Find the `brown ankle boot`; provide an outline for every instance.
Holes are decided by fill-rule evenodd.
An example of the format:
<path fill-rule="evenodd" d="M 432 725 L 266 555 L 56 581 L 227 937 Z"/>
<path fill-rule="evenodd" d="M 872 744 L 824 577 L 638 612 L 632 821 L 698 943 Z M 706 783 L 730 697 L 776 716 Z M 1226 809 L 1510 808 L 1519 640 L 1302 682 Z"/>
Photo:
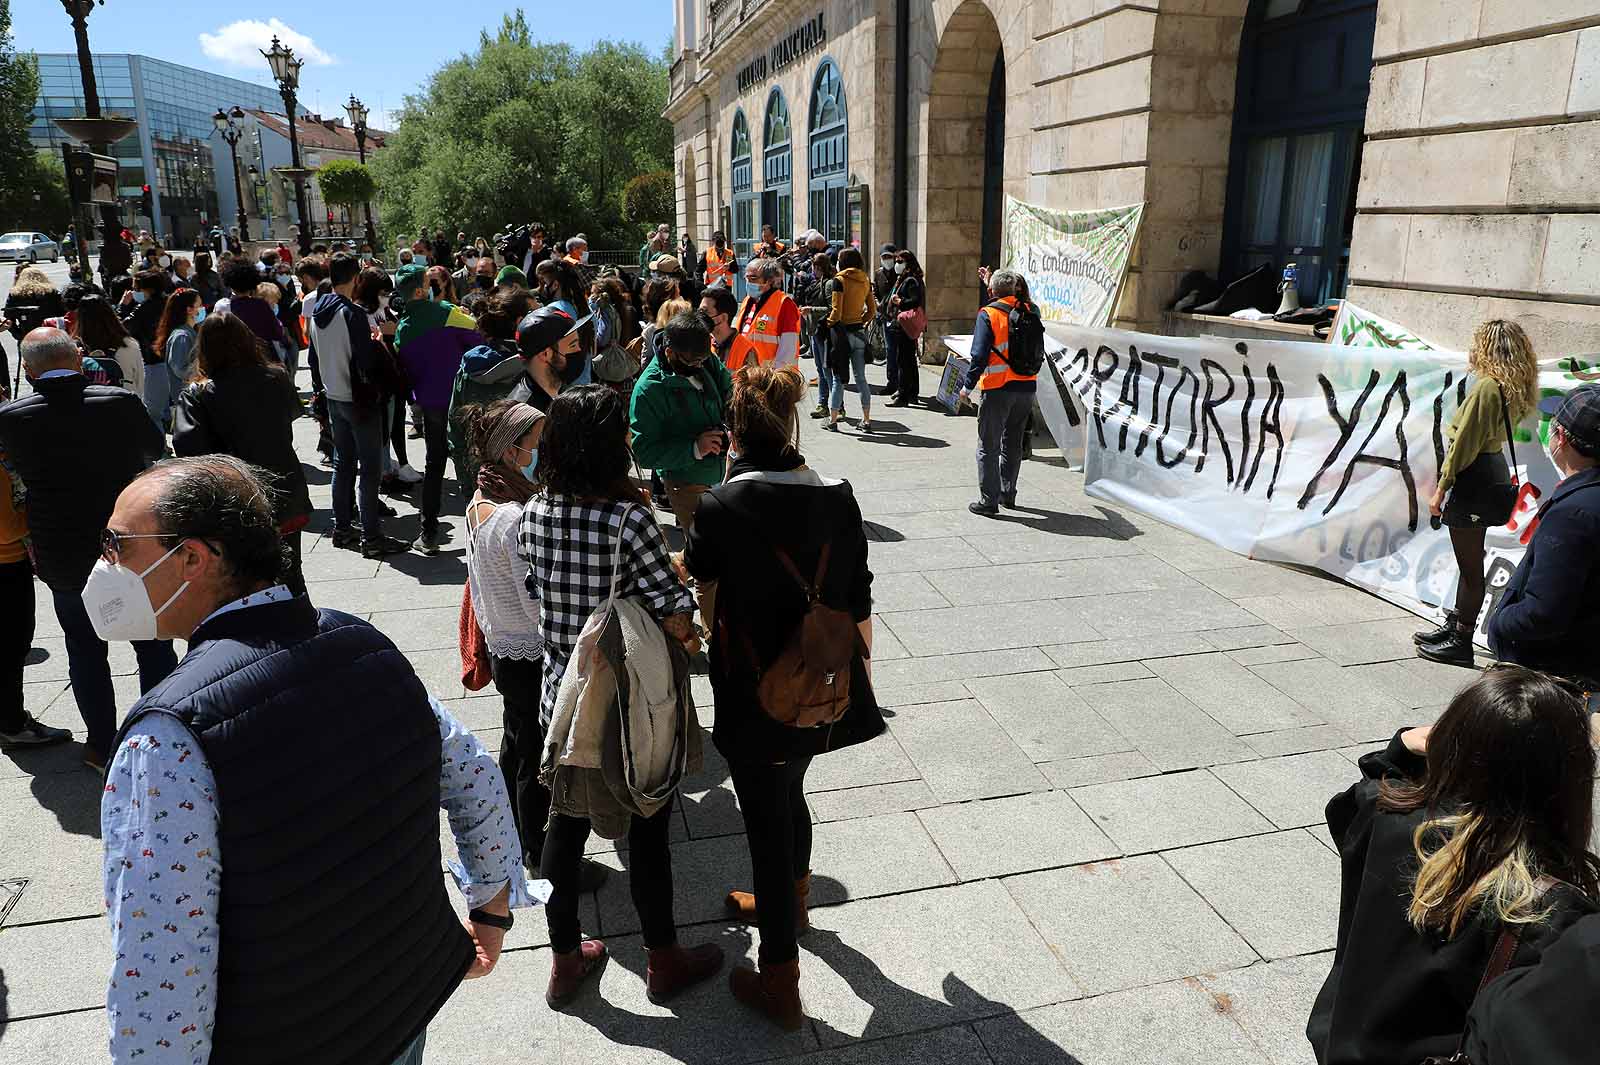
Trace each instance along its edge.
<path fill-rule="evenodd" d="M 584 940 L 575 951 L 554 954 L 551 975 L 546 994 L 547 1004 L 554 1009 L 559 1009 L 571 1001 L 579 991 L 584 980 L 599 968 L 606 956 L 606 948 L 600 940 Z"/>
<path fill-rule="evenodd" d="M 804 1018 L 798 987 L 799 981 L 798 958 L 791 961 L 774 965 L 762 965 L 758 971 L 745 968 L 735 968 L 730 973 L 730 989 L 736 999 L 766 1016 L 784 1030 L 792 1032 L 801 1029 Z"/>
<path fill-rule="evenodd" d="M 686 948 L 676 943 L 669 947 L 648 950 L 647 995 L 651 1002 L 660 1005 L 685 989 L 709 978 L 719 970 L 723 962 L 723 950 L 713 942 Z"/>
<path fill-rule="evenodd" d="M 751 892 L 739 891 L 730 891 L 725 898 L 725 906 L 733 918 L 747 924 L 757 924 L 759 919 L 755 896 Z M 808 899 L 811 882 L 810 872 L 795 882 L 796 934 L 804 936 L 811 928 L 808 911 Z"/>

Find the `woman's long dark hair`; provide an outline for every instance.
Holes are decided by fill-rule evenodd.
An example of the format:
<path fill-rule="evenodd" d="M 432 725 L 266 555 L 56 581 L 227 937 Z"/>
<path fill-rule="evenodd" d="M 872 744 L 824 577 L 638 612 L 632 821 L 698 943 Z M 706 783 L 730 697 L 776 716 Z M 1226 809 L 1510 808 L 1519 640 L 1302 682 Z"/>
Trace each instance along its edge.
<path fill-rule="evenodd" d="M 633 462 L 628 441 L 629 422 L 626 405 L 614 390 L 600 385 L 584 385 L 559 393 L 551 403 L 540 445 L 537 481 L 546 492 L 588 499 L 625 500 L 637 498 L 628 476 Z"/>
<path fill-rule="evenodd" d="M 896 258 L 906 264 L 905 276 L 915 277 L 921 279 L 924 275 L 923 269 L 915 253 L 908 249 L 896 253 Z"/>
<path fill-rule="evenodd" d="M 88 351 L 103 351 L 109 354 L 114 353 L 130 335 L 108 299 L 97 294 L 84 297 L 78 306 L 75 321 L 76 337 Z"/>
<path fill-rule="evenodd" d="M 179 288 L 166 301 L 156 334 L 154 348 L 161 357 L 165 358 L 166 341 L 173 331 L 186 326 L 189 309 L 201 299 L 199 292 L 193 289 Z"/>
<path fill-rule="evenodd" d="M 1542 920 L 1549 912 L 1536 883 L 1543 874 L 1567 881 L 1592 899 L 1600 899 L 1600 862 L 1590 851 L 1596 759 L 1588 715 L 1577 692 L 1560 680 L 1517 666 L 1496 666 L 1456 696 L 1430 732 L 1426 747 L 1427 770 L 1420 783 L 1385 780 L 1380 787 L 1379 809 L 1394 812 L 1424 811 L 1426 819 L 1415 831 L 1414 844 L 1419 863 L 1408 914 L 1415 927 L 1455 936 L 1475 912 L 1496 923 L 1525 924 Z"/>
<path fill-rule="evenodd" d="M 241 319 L 231 314 L 222 314 L 208 317 L 198 327 L 193 376 L 196 381 L 213 380 L 237 370 L 254 366 L 270 366 L 265 353 L 265 345 Z"/>

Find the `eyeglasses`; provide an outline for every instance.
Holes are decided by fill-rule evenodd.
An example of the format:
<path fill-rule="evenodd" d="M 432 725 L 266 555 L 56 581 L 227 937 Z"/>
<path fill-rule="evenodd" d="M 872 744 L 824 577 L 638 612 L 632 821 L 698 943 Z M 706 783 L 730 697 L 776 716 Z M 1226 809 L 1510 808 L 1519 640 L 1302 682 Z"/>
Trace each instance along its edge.
<path fill-rule="evenodd" d="M 100 555 L 102 559 L 114 565 L 119 563 L 124 541 L 147 538 L 164 539 L 170 538 L 169 534 L 139 534 L 121 533 L 109 528 L 102 530 L 100 538 Z"/>

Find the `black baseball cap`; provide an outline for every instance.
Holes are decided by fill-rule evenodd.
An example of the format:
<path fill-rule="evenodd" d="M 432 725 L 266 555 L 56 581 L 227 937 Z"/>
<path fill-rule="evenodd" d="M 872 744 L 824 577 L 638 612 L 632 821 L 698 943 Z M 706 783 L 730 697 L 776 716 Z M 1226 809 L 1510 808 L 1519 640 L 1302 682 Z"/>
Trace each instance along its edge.
<path fill-rule="evenodd" d="M 517 343 L 524 357 L 531 357 L 553 346 L 564 337 L 577 330 L 590 321 L 592 314 L 576 320 L 565 311 L 555 306 L 544 306 L 527 314 L 519 324 L 517 331 Z"/>
<path fill-rule="evenodd" d="M 1561 396 L 1550 396 L 1540 401 L 1539 410 L 1559 424 L 1584 455 L 1591 457 L 1600 457 L 1600 384 L 1584 384 Z"/>

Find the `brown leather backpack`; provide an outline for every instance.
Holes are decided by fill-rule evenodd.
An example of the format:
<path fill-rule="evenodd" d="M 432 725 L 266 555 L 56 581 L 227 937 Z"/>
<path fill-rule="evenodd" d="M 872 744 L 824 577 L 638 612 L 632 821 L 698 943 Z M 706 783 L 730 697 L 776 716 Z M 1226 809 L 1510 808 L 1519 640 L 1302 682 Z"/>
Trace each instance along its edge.
<path fill-rule="evenodd" d="M 859 630 L 852 613 L 827 606 L 819 600 L 830 557 L 831 544 L 823 544 L 814 578 L 808 583 L 786 552 L 774 546 L 776 557 L 807 596 L 808 609 L 775 658 L 762 667 L 747 636 L 743 640 L 757 678 L 757 699 L 764 713 L 782 725 L 805 728 L 833 725 L 845 715 L 851 702 L 851 675 L 854 658 L 862 647 Z"/>

